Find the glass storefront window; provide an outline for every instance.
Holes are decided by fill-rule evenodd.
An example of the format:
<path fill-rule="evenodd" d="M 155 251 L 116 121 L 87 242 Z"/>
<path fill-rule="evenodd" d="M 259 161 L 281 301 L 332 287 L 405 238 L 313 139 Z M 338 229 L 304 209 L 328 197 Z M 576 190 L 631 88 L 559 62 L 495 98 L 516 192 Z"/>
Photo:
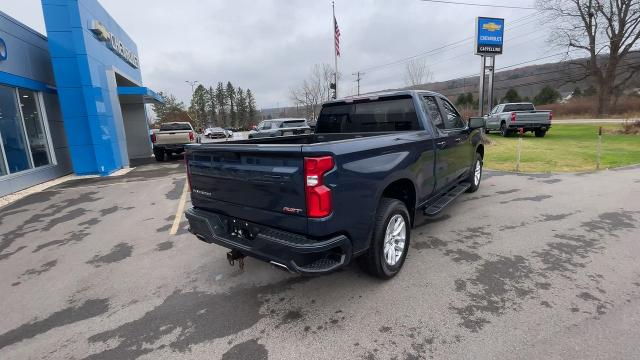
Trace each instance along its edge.
<path fill-rule="evenodd" d="M 15 88 L 0 85 L 0 134 L 9 173 L 19 172 L 30 168 L 31 167 L 27 150 L 27 144 L 25 139 L 25 135 L 19 110 L 17 105 Z"/>
<path fill-rule="evenodd" d="M 47 138 L 43 128 L 43 124 L 38 105 L 36 93 L 29 90 L 19 89 L 18 94 L 25 126 L 34 166 L 37 167 L 50 164 L 49 148 Z"/>
<path fill-rule="evenodd" d="M 47 135 L 43 115 L 41 111 L 39 94 L 33 91 L 0 85 L 0 176 L 14 173 L 50 164 L 52 163 L 51 148 Z"/>

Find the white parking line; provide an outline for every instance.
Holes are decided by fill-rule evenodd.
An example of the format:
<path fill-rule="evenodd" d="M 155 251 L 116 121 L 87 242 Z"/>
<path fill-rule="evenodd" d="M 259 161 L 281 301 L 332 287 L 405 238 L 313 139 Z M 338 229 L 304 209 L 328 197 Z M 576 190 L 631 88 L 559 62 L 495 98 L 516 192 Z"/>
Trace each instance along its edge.
<path fill-rule="evenodd" d="M 184 211 L 187 196 L 188 192 L 188 181 L 185 181 L 185 183 L 181 197 L 179 203 L 174 220 L 174 221 L 169 233 L 170 235 L 174 235 L 177 233 Z"/>

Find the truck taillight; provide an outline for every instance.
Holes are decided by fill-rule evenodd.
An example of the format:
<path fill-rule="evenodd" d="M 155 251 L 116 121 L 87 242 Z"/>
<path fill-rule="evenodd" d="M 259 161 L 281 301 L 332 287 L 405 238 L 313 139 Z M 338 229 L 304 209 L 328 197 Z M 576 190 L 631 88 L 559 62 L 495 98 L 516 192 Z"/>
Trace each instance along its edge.
<path fill-rule="evenodd" d="M 516 112 L 512 112 L 511 115 L 511 122 L 516 122 Z"/>
<path fill-rule="evenodd" d="M 549 121 L 552 121 L 553 119 L 553 111 L 550 111 L 549 116 Z"/>
<path fill-rule="evenodd" d="M 328 216 L 332 213 L 332 204 L 331 189 L 324 185 L 323 175 L 334 168 L 334 161 L 332 156 L 323 156 L 321 157 L 304 157 L 304 164 L 305 188 L 306 198 L 307 216 L 311 218 L 320 218 Z"/>
<path fill-rule="evenodd" d="M 195 135 L 194 137 L 194 133 L 193 131 L 189 131 L 189 139 L 190 141 L 194 141 Z"/>
<path fill-rule="evenodd" d="M 188 186 L 189 186 L 188 190 L 191 191 L 192 187 L 191 186 L 191 176 L 188 159 L 188 154 L 186 151 L 184 154 L 184 161 L 187 177 Z"/>
<path fill-rule="evenodd" d="M 156 134 L 154 133 L 151 134 L 151 139 L 152 143 L 156 143 L 157 139 Z"/>

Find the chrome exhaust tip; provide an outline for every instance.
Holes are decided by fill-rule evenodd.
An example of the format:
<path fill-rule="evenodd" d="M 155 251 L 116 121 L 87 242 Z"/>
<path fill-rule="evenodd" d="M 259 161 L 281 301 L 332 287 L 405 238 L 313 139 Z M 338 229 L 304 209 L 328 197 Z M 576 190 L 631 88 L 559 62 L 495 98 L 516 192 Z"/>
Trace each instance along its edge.
<path fill-rule="evenodd" d="M 270 264 L 275 266 L 282 270 L 287 271 L 291 273 L 294 273 L 285 265 L 274 261 L 270 261 Z"/>

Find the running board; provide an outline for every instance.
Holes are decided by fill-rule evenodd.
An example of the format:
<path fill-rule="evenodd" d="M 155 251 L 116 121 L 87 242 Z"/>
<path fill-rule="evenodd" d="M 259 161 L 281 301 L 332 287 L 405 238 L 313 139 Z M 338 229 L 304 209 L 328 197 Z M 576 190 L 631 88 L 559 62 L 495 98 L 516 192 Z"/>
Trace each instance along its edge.
<path fill-rule="evenodd" d="M 441 195 L 438 200 L 424 210 L 424 215 L 429 216 L 434 216 L 438 214 L 448 205 L 452 202 L 459 196 L 465 192 L 466 190 L 470 188 L 471 184 L 467 182 L 462 182 L 447 192 Z"/>

